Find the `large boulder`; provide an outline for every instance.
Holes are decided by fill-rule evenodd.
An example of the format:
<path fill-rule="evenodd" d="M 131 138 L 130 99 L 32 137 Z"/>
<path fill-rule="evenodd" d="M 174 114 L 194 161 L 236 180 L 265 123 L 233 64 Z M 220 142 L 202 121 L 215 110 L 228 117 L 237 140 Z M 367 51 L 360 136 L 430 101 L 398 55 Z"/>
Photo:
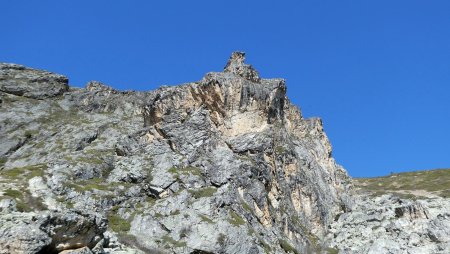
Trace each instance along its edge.
<path fill-rule="evenodd" d="M 10 214 L 2 214 L 0 217 L 0 254 L 19 253 L 36 253 L 43 250 L 52 243 L 52 238 L 46 233 L 41 230 L 35 213 L 12 213 Z"/>
<path fill-rule="evenodd" d="M 0 253 L 54 253 L 66 250 L 84 248 L 82 247 L 93 248 L 101 240 L 106 229 L 106 220 L 101 217 L 91 214 L 82 214 L 75 212 L 60 212 L 24 213 L 14 212 L 8 213 L 0 214 Z"/>
<path fill-rule="evenodd" d="M 43 99 L 58 96 L 69 90 L 68 82 L 68 78 L 64 76 L 41 70 L 37 70 L 14 64 L 0 63 L 0 91 L 15 95 L 38 99 Z"/>

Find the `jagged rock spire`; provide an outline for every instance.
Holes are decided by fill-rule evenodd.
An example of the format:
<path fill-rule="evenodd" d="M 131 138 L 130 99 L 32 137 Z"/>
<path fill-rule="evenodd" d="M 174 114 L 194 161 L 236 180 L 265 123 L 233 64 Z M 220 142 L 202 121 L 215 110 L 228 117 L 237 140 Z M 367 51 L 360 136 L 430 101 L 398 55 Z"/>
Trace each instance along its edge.
<path fill-rule="evenodd" d="M 225 72 L 233 73 L 253 82 L 259 82 L 260 78 L 258 72 L 250 65 L 244 63 L 245 59 L 245 53 L 243 52 L 233 52 L 224 69 L 224 73 Z"/>

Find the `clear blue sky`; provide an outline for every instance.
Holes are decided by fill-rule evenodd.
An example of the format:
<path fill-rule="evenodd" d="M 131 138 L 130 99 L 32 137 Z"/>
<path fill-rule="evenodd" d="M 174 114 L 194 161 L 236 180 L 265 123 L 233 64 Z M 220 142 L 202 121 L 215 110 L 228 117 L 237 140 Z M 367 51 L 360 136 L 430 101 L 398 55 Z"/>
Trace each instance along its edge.
<path fill-rule="evenodd" d="M 109 0 L 95 1 L 31 1 L 15 0 L 2 2 L 0 10 L 0 61 L 17 63 L 49 70 L 67 75 L 72 86 L 84 86 L 88 80 L 99 80 L 119 89 L 150 90 L 164 84 L 169 85 L 198 80 L 208 71 L 221 71 L 232 50 L 241 50 L 247 52 L 247 61 L 255 66 L 263 77 L 282 77 L 287 79 L 289 98 L 301 107 L 305 116 L 320 116 L 324 121 L 326 131 L 333 145 L 335 158 L 354 176 L 372 176 L 411 170 L 450 167 L 450 0 L 418 1 L 411 0 L 395 1 L 312 1 L 213 1 L 209 0 L 177 1 L 113 1 Z"/>

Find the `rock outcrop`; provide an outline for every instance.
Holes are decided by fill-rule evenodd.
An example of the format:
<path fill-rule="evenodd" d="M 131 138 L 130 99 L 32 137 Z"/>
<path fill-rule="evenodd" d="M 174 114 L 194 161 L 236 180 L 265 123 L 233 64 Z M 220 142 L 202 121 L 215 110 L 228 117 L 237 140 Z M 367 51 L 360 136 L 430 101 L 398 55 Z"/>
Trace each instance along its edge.
<path fill-rule="evenodd" d="M 321 120 L 316 118 L 305 119 L 286 96 L 286 85 L 284 79 L 263 79 L 253 67 L 244 63 L 244 53 L 237 52 L 232 54 L 223 72 L 210 72 L 200 81 L 171 87 L 165 86 L 150 92 L 119 91 L 97 81 L 88 82 L 85 89 L 67 87 L 68 80 L 63 76 L 9 64 L 0 64 L 0 222 L 0 249 L 21 253 L 55 252 L 70 253 L 317 253 L 347 250 L 347 242 L 329 238 L 330 228 L 337 235 L 345 216 L 336 222 L 337 214 L 352 214 L 351 180 L 343 168 L 336 164 L 332 156 L 331 146 L 324 132 Z M 424 206 L 406 204 L 392 211 L 400 217 L 417 220 L 434 218 Z M 435 220 L 436 229 L 430 235 L 442 242 L 447 241 L 446 221 Z"/>
<path fill-rule="evenodd" d="M 99 241 L 103 238 L 103 234 L 106 230 L 106 219 L 92 215 L 85 215 L 75 212 L 65 211 L 64 213 L 46 212 L 35 213 L 31 212 L 26 213 L 20 212 L 16 212 L 1 214 L 0 219 L 0 253 L 57 253 L 65 250 L 76 249 L 81 247 L 90 248 L 94 248 Z"/>
<path fill-rule="evenodd" d="M 44 71 L 36 70 L 15 64 L 0 64 L 0 91 L 16 95 L 37 99 L 42 99 L 54 97 L 62 94 L 68 90 L 68 79 L 64 76 Z"/>
<path fill-rule="evenodd" d="M 412 253 L 416 254 L 429 253 L 450 253 L 450 203 L 448 199 L 441 198 L 425 199 L 414 201 L 406 199 L 402 199 L 391 195 L 384 195 L 380 197 L 368 197 L 364 195 L 358 195 L 352 212 L 341 215 L 330 227 L 330 232 L 326 237 L 330 245 L 342 251 L 339 253 L 368 253 L 372 254 L 381 253 Z"/>

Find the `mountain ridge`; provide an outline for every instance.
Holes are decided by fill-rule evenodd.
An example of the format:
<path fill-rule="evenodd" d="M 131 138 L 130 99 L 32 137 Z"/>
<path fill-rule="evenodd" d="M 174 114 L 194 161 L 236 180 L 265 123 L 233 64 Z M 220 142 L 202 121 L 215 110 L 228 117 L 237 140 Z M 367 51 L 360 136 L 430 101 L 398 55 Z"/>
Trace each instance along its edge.
<path fill-rule="evenodd" d="M 256 253 L 360 253 L 375 250 L 389 251 L 398 245 L 353 245 L 345 239 L 346 228 L 372 200 L 363 200 L 354 192 L 352 180 L 333 158 L 331 145 L 318 118 L 303 118 L 300 109 L 290 102 L 286 94 L 286 82 L 282 79 L 263 79 L 252 66 L 245 63 L 245 53 L 234 52 L 221 72 L 209 72 L 200 81 L 174 86 L 164 86 L 152 91 L 120 91 L 97 81 L 88 82 L 84 88 L 69 87 L 67 78 L 61 75 L 12 64 L 0 64 L 0 222 L 0 253 Z M 425 219 L 440 222 L 434 229 L 434 238 L 421 241 L 430 251 L 445 251 L 449 241 L 445 237 L 447 219 L 436 219 L 439 213 L 422 212 L 434 215 Z M 426 212 L 426 204 L 413 203 L 409 206 Z M 389 211 L 395 211 L 397 203 L 389 201 Z M 392 241 L 394 235 L 388 234 L 385 241 Z"/>

